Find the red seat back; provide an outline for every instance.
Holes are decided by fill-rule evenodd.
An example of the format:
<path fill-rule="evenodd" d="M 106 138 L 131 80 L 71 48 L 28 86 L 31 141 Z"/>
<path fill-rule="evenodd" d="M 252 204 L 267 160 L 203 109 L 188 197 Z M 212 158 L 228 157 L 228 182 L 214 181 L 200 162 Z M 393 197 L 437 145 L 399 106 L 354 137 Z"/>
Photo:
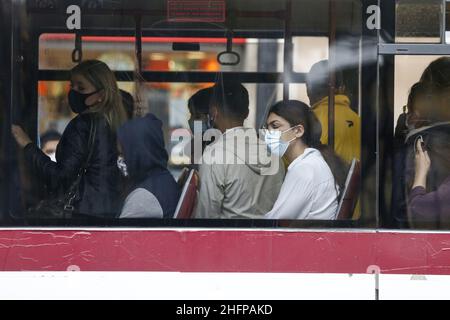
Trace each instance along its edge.
<path fill-rule="evenodd" d="M 199 179 L 197 172 L 193 169 L 191 169 L 183 186 L 181 195 L 176 208 L 174 216 L 175 219 L 190 219 L 192 215 L 194 207 L 196 202 L 198 189 Z"/>
<path fill-rule="evenodd" d="M 190 170 L 186 167 L 184 167 L 181 172 L 178 178 L 177 182 L 180 188 L 184 188 L 183 187 L 185 184 L 187 179 L 190 172 Z"/>
<path fill-rule="evenodd" d="M 337 220 L 347 220 L 352 219 L 353 213 L 357 204 L 359 196 L 360 190 L 360 182 L 361 174 L 360 163 L 358 159 L 353 159 L 348 173 L 343 193 L 339 202 Z"/>

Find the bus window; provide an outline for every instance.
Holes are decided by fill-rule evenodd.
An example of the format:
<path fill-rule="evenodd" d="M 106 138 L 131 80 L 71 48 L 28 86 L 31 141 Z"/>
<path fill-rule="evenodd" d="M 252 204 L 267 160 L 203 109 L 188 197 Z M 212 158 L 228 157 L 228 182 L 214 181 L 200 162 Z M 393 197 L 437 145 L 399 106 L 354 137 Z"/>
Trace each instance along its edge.
<path fill-rule="evenodd" d="M 271 42 L 274 46 L 272 53 L 276 56 L 283 56 L 283 46 L 275 39 L 233 38 L 232 43 L 232 48 L 241 58 L 241 63 L 237 65 L 221 65 L 218 61 L 218 54 L 225 51 L 227 43 L 226 38 L 169 38 L 165 38 L 163 43 L 161 39 L 154 39 L 152 45 L 143 46 L 143 54 L 148 57 L 148 61 L 144 62 L 144 66 L 147 62 L 149 70 L 160 71 L 197 71 L 248 72 L 262 71 L 259 67 L 256 60 L 249 58 L 258 54 L 259 47 Z M 200 51 L 177 50 L 174 52 L 173 47 L 174 43 L 199 44 Z M 267 66 L 266 72 L 283 72 L 283 63 L 276 63 Z"/>
<path fill-rule="evenodd" d="M 80 38 L 82 42 L 81 49 L 83 60 L 94 59 L 99 59 L 107 63 L 112 70 L 117 71 L 131 71 L 135 69 L 134 48 L 132 38 L 120 37 L 105 37 L 88 36 Z M 76 38 L 74 34 L 58 34 L 46 33 L 39 36 L 39 66 L 40 70 L 67 70 L 74 66 L 75 62 L 72 59 L 72 54 L 75 48 L 75 40 Z"/>
<path fill-rule="evenodd" d="M 163 1 L 105 2 L 100 8 L 90 8 L 79 2 L 82 16 L 80 29 L 68 29 L 66 8 L 57 2 L 57 8 L 40 8 L 31 3 L 16 3 L 4 10 L 15 18 L 10 34 L 14 76 L 8 84 L 11 94 L 9 123 L 9 159 L 3 164 L 10 177 L 8 215 L 17 226 L 26 223 L 44 225 L 53 223 L 91 225 L 270 227 L 339 226 L 376 226 L 376 154 L 374 148 L 376 73 L 376 46 L 363 47 L 367 40 L 375 41 L 377 35 L 365 29 L 365 4 L 356 0 L 334 1 L 323 0 L 269 1 L 245 1 L 227 0 L 225 21 L 182 21 L 172 18 Z M 216 131 L 211 141 L 201 143 L 202 161 L 197 163 L 190 149 L 180 143 L 183 136 L 193 139 L 190 122 L 195 112 L 189 109 L 189 100 L 202 90 L 204 94 L 198 101 L 206 106 L 199 117 L 202 140 L 206 137 L 202 129 Z M 68 190 L 78 190 L 69 207 L 77 211 L 70 215 L 44 217 L 33 215 L 51 200 L 59 200 L 68 195 Z M 58 147 L 56 162 L 50 163 L 39 149 L 39 135 L 53 129 L 63 135 Z M 225 63 L 219 57 L 224 51 L 239 57 L 236 63 Z M 190 205 L 190 219 L 173 219 L 174 215 Z M 222 154 L 231 155 L 232 163 L 216 161 Z M 257 152 L 244 154 L 255 146 Z M 146 209 L 154 210 L 149 216 Z"/>
<path fill-rule="evenodd" d="M 328 37 L 293 37 L 294 70 L 294 71 L 307 73 L 315 62 L 329 58 L 329 54 L 328 50 L 329 46 L 329 41 Z"/>

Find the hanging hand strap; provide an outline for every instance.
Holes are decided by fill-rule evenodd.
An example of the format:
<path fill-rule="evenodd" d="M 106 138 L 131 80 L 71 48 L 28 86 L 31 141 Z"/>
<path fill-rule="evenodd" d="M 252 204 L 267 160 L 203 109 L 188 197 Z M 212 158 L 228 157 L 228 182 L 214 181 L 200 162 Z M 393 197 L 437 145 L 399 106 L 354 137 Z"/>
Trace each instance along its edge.
<path fill-rule="evenodd" d="M 75 39 L 75 47 L 72 53 L 72 62 L 76 63 L 80 63 L 81 62 L 83 57 L 82 46 L 82 41 L 81 34 L 77 33 L 76 32 Z"/>
<path fill-rule="evenodd" d="M 227 42 L 226 51 L 224 51 L 218 54 L 217 59 L 218 63 L 225 66 L 234 66 L 239 64 L 240 62 L 240 55 L 232 50 L 233 44 L 233 34 L 232 30 L 228 30 L 226 34 L 227 38 Z M 230 56 L 234 57 L 234 61 L 226 61 L 226 56 Z"/>

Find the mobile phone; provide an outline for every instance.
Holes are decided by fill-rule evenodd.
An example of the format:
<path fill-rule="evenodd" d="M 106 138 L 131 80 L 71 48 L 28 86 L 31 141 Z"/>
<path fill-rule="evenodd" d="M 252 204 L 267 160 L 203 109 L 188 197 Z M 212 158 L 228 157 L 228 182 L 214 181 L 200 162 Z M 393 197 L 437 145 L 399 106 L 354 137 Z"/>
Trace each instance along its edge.
<path fill-rule="evenodd" d="M 415 143 L 414 147 L 415 149 L 417 145 L 417 141 L 419 141 L 421 145 L 422 151 L 425 151 L 425 143 L 422 136 L 418 136 Z M 417 150 L 416 151 L 417 153 Z"/>

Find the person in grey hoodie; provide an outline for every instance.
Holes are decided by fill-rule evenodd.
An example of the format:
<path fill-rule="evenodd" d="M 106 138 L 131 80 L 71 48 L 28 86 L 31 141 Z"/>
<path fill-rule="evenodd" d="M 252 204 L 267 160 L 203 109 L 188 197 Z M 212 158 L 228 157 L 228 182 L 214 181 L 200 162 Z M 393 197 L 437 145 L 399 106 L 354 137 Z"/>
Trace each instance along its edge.
<path fill-rule="evenodd" d="M 199 171 L 200 179 L 199 193 L 194 214 L 194 218 L 220 219 L 241 218 L 254 219 L 263 217 L 265 213 L 271 210 L 278 196 L 284 177 L 284 167 L 278 157 L 269 154 L 265 143 L 259 139 L 254 128 L 244 128 L 244 121 L 249 115 L 249 99 L 247 90 L 241 84 L 222 82 L 217 83 L 214 87 L 209 110 L 209 126 L 218 130 L 216 140 L 205 149 Z"/>

